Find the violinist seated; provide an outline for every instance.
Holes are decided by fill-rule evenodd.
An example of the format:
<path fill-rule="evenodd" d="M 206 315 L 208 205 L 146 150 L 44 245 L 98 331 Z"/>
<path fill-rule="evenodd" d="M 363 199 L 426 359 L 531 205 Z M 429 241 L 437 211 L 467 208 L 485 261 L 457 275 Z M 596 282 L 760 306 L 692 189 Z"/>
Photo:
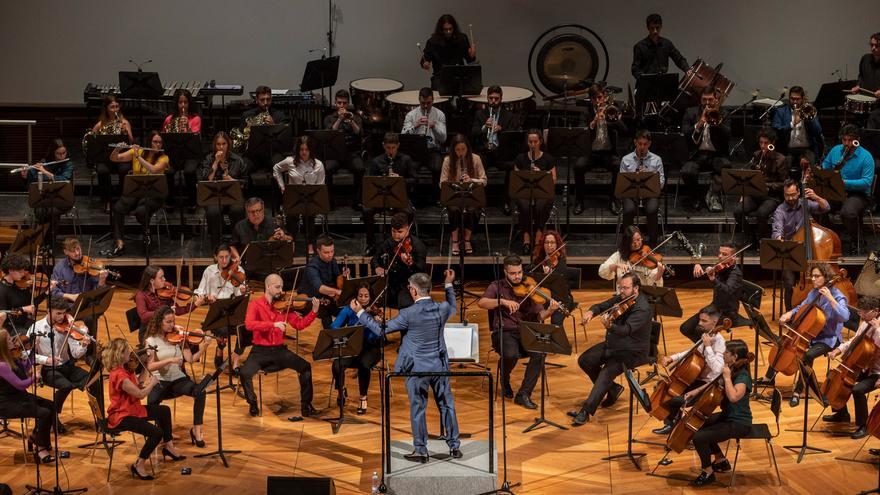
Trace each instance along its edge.
<path fill-rule="evenodd" d="M 385 210 L 381 208 L 372 208 L 364 207 L 362 217 L 366 232 L 366 255 L 374 254 L 377 242 L 376 236 L 375 219 L 376 215 L 385 211 L 392 215 L 400 211 L 405 212 L 411 219 L 414 214 L 411 203 L 417 180 L 414 176 L 416 167 L 411 157 L 399 151 L 400 144 L 399 135 L 393 132 L 386 132 L 383 138 L 383 145 L 384 153 L 376 157 L 367 164 L 366 175 L 374 177 L 403 177 L 406 183 L 407 195 L 410 202 L 407 208 L 400 210 L 392 208 Z"/>
<path fill-rule="evenodd" d="M 825 323 L 818 335 L 810 341 L 809 349 L 805 353 L 802 359 L 804 365 L 811 367 L 815 359 L 828 354 L 841 342 L 842 338 L 841 330 L 845 322 L 849 320 L 850 314 L 846 297 L 840 290 L 833 286 L 826 286 L 835 275 L 834 270 L 828 263 L 821 262 L 813 264 L 810 273 L 813 287 L 802 302 L 797 306 L 782 315 L 779 320 L 780 324 L 797 324 L 796 316 L 800 310 L 813 304 L 825 315 Z M 764 379 L 758 381 L 760 385 L 774 385 L 777 371 L 773 367 L 775 363 L 771 362 Z M 790 402 L 791 407 L 796 407 L 799 403 L 799 395 L 803 389 L 802 380 L 797 380 Z"/>
<path fill-rule="evenodd" d="M 789 175 L 797 180 L 800 176 L 803 167 L 815 162 L 817 157 L 822 156 L 825 145 L 820 119 L 815 117 L 809 118 L 803 110 L 805 104 L 807 104 L 805 91 L 802 86 L 795 85 L 789 89 L 788 100 L 787 104 L 773 108 L 771 125 L 778 135 L 789 160 Z"/>
<path fill-rule="evenodd" d="M 535 236 L 534 242 L 538 244 L 541 237 L 543 228 L 548 224 L 554 202 L 548 199 L 535 199 L 533 208 L 528 199 L 516 199 L 516 203 L 518 214 L 518 222 L 523 238 L 523 255 L 531 255 L 533 239 L 531 237 L 533 229 Z M 513 165 L 516 170 L 525 171 L 541 171 L 550 173 L 555 191 L 557 179 L 556 160 L 548 153 L 542 150 L 543 143 L 543 132 L 538 129 L 530 129 L 526 135 L 527 151 L 516 156 Z M 509 193 L 509 179 L 505 179 L 504 193 Z"/>
<path fill-rule="evenodd" d="M 29 332 L 32 336 L 36 333 L 34 349 L 36 364 L 42 365 L 41 372 L 42 382 L 56 389 L 54 396 L 55 410 L 60 413 L 69 394 L 75 389 L 85 389 L 90 373 L 76 365 L 75 361 L 85 355 L 89 344 L 94 340 L 90 335 L 89 330 L 81 321 L 74 322 L 73 317 L 69 315 L 70 303 L 60 297 L 53 296 L 50 305 L 51 309 L 48 315 L 34 323 Z M 87 389 L 103 407 L 103 392 L 100 381 L 94 381 Z M 65 429 L 61 426 L 58 433 L 64 433 Z"/>
<path fill-rule="evenodd" d="M 292 416 L 287 419 L 292 422 L 302 421 L 303 417 L 315 416 L 320 413 L 312 405 L 313 389 L 310 363 L 289 349 L 283 343 L 288 325 L 298 331 L 306 328 L 314 321 L 320 303 L 316 298 L 312 298 L 312 308 L 305 316 L 301 316 L 290 309 L 291 300 L 284 301 L 286 297 L 282 289 L 282 278 L 275 274 L 271 274 L 265 278 L 265 296 L 251 301 L 247 309 L 245 326 L 247 330 L 253 333 L 253 349 L 241 369 L 241 381 L 251 416 L 258 416 L 260 412 L 253 386 L 253 377 L 261 370 L 272 367 L 279 369 L 293 369 L 298 373 L 301 399 L 300 405 L 302 416 Z"/>
<path fill-rule="evenodd" d="M 685 389 L 685 394 L 714 380 L 721 374 L 724 364 L 725 339 L 721 332 L 712 333 L 718 326 L 721 313 L 718 308 L 711 304 L 699 310 L 697 328 L 703 334 L 692 351 L 701 355 L 705 360 L 705 364 L 696 380 Z M 680 410 L 686 403 L 684 396 L 674 397 L 665 404 L 669 411 L 669 415 L 665 418 L 663 427 L 652 430 L 654 434 L 667 435 L 671 432 L 675 423 L 678 419 Z M 691 348 L 681 352 L 661 358 L 660 364 L 666 367 L 680 364 L 683 359 L 691 355 Z"/>
<path fill-rule="evenodd" d="M 164 400 L 184 396 L 193 397 L 193 425 L 189 432 L 191 442 L 199 447 L 205 447 L 203 432 L 203 418 L 205 406 L 205 391 L 198 392 L 199 387 L 186 372 L 185 364 L 197 362 L 207 346 L 209 341 L 201 330 L 191 330 L 175 324 L 174 310 L 168 306 L 162 306 L 154 312 L 154 316 L 147 325 L 145 344 L 147 349 L 146 367 L 159 382 L 148 394 L 147 405 L 157 405 Z M 191 345 L 196 346 L 196 353 L 191 350 Z"/>
<path fill-rule="evenodd" d="M 722 116 L 720 94 L 714 86 L 708 85 L 703 89 L 700 106 L 688 108 L 683 116 L 682 131 L 693 147 L 695 152 L 690 160 L 682 165 L 681 173 L 684 190 L 692 193 L 692 208 L 697 211 L 701 206 L 704 196 L 710 212 L 718 212 L 722 210 L 721 198 L 722 184 L 721 176 L 723 168 L 729 168 L 728 149 L 731 132 L 729 125 Z M 698 173 L 704 170 L 712 170 L 712 181 L 707 193 L 693 193 L 701 190 L 698 184 Z"/>
<path fill-rule="evenodd" d="M 618 136 L 626 132 L 627 128 L 622 120 L 619 108 L 616 116 L 612 116 L 612 112 L 608 110 L 613 104 L 610 93 L 600 84 L 594 83 L 587 89 L 591 104 L 587 108 L 587 112 L 582 114 L 581 124 L 585 127 L 589 128 L 591 141 L 590 153 L 586 156 L 577 159 L 573 166 L 575 177 L 575 203 L 574 214 L 578 215 L 583 212 L 586 192 L 585 176 L 587 169 L 603 168 L 612 174 L 611 184 L 615 184 L 620 166 L 620 159 L 617 151 Z M 611 211 L 616 215 L 620 212 L 620 203 L 613 198 L 613 189 L 611 189 L 612 194 L 609 195 Z"/>
<path fill-rule="evenodd" d="M 591 307 L 584 315 L 583 326 L 595 317 L 607 311 L 601 318 L 603 325 L 606 329 L 605 340 L 591 347 L 579 356 L 578 364 L 589 377 L 593 384 L 592 390 L 578 411 L 571 411 L 567 414 L 573 417 L 572 426 L 580 426 L 588 422 L 600 406 L 604 408 L 611 407 L 617 400 L 625 388 L 613 381 L 626 370 L 648 363 L 651 343 L 652 311 L 646 297 L 640 294 L 640 278 L 630 271 L 617 280 L 617 294 L 606 300 Z"/>
<path fill-rule="evenodd" d="M 102 360 L 109 372 L 109 390 L 110 404 L 107 410 L 107 427 L 124 431 L 129 431 L 143 435 L 145 440 L 136 460 L 129 468 L 133 477 L 142 480 L 153 480 L 154 476 L 146 474 L 148 469 L 146 464 L 157 447 L 162 446 L 161 451 L 164 461 L 168 456 L 174 462 L 184 460 L 185 456 L 179 455 L 172 438 L 172 418 L 171 409 L 165 405 L 142 405 L 141 400 L 149 396 L 161 381 L 144 366 L 137 376 L 136 372 L 146 356 L 135 354 L 128 343 L 122 338 L 114 338 L 102 352 Z"/>
<path fill-rule="evenodd" d="M 212 139 L 212 152 L 205 156 L 201 163 L 197 172 L 199 181 L 206 181 L 213 182 L 217 181 L 246 180 L 248 176 L 248 168 L 243 158 L 232 150 L 232 140 L 226 132 L 220 130 Z M 233 226 L 245 216 L 241 205 L 205 205 L 206 222 L 212 247 L 218 245 L 221 241 L 223 226 L 223 214 L 228 215 Z"/>
<path fill-rule="evenodd" d="M 547 276 L 545 284 L 549 286 L 552 297 L 567 307 L 571 308 L 576 307 L 566 277 L 567 266 L 566 257 L 566 252 L 562 236 L 554 230 L 549 230 L 544 233 L 541 242 L 535 249 L 531 264 L 533 276 L 542 279 Z M 551 314 L 551 323 L 555 325 L 563 325 L 565 317 L 564 312 L 558 311 Z M 564 289 L 557 292 L 557 288 Z"/>
<path fill-rule="evenodd" d="M 0 263 L 0 270 L 3 276 L 0 280 L 0 311 L 7 311 L 11 314 L 5 314 L 4 327 L 14 334 L 24 334 L 33 323 L 36 315 L 36 309 L 47 296 L 44 290 L 32 291 L 33 276 L 29 273 L 30 263 L 27 257 L 14 253 L 6 253 Z"/>
<path fill-rule="evenodd" d="M 762 128 L 758 134 L 758 143 L 760 149 L 755 152 L 749 164 L 752 169 L 760 171 L 768 190 L 768 194 L 762 197 L 752 196 L 745 196 L 734 208 L 734 213 L 743 230 L 746 241 L 751 242 L 752 248 L 757 251 L 759 244 L 758 239 L 769 238 L 770 230 L 769 219 L 782 200 L 782 187 L 789 174 L 785 156 L 775 150 L 776 133 L 770 128 Z M 756 218 L 756 228 L 752 227 L 748 220 L 749 214 Z"/>
<path fill-rule="evenodd" d="M 44 159 L 28 168 L 21 171 L 21 177 L 27 181 L 28 187 L 33 183 L 73 181 L 74 163 L 68 158 L 68 150 L 60 138 L 51 140 Z M 70 211 L 73 204 L 63 210 L 56 207 L 46 208 L 34 208 L 34 219 L 37 224 L 53 223 L 56 227 L 60 226 L 60 216 Z"/>
<path fill-rule="evenodd" d="M 115 244 L 113 249 L 103 254 L 107 256 L 115 257 L 123 254 L 125 246 L 123 236 L 126 215 L 133 214 L 143 229 L 146 244 L 150 244 L 149 229 L 149 223 L 152 215 L 162 207 L 165 199 L 156 197 L 140 198 L 122 196 L 114 203 L 112 216 L 113 224 L 113 232 Z M 158 131 L 154 130 L 150 134 L 150 150 L 145 150 L 134 144 L 128 151 L 120 152 L 120 148 L 115 148 L 110 157 L 112 162 L 131 163 L 131 175 L 149 175 L 163 174 L 170 168 L 169 157 L 164 153 L 162 137 Z"/>
<path fill-rule="evenodd" d="M 325 165 L 314 156 L 315 142 L 310 136 L 301 136 L 294 143 L 293 155 L 280 161 L 273 166 L 273 175 L 279 187 L 282 198 L 287 186 L 310 185 L 324 185 L 326 180 L 326 172 Z M 286 219 L 286 228 L 288 232 L 295 233 L 299 223 L 303 225 L 303 232 L 308 248 L 309 255 L 313 255 L 313 247 L 315 227 L 315 215 L 292 215 Z"/>
<path fill-rule="evenodd" d="M 720 385 L 724 391 L 720 412 L 712 414 L 700 429 L 693 434 L 693 445 L 700 458 L 702 471 L 690 484 L 697 486 L 702 486 L 716 482 L 715 473 L 726 472 L 732 469 L 718 443 L 747 435 L 751 430 L 753 419 L 748 398 L 752 388 L 752 381 L 747 365 L 732 369 L 735 363 L 749 360 L 753 357 L 744 341 L 735 338 L 726 342 L 726 348 L 723 354 L 724 365 L 721 373 L 722 377 Z M 707 384 L 688 393 L 686 400 L 696 397 L 707 387 L 716 385 Z"/>
<path fill-rule="evenodd" d="M 191 311 L 201 303 L 201 298 L 197 297 L 184 304 L 175 296 L 175 287 L 171 283 L 166 281 L 163 270 L 155 265 L 148 265 L 144 269 L 138 289 L 134 297 L 138 315 L 141 323 L 138 334 L 138 342 L 143 344 L 145 331 L 148 323 L 153 317 L 155 312 L 159 307 L 170 305 L 174 308 L 176 315 L 182 315 Z"/>
<path fill-rule="evenodd" d="M 633 173 L 638 172 L 653 172 L 659 175 L 661 191 L 665 186 L 666 180 L 663 163 L 661 157 L 651 152 L 652 136 L 650 131 L 643 129 L 636 132 L 634 139 L 635 150 L 622 158 L 619 172 Z M 647 198 L 642 200 L 647 224 L 648 242 L 658 242 L 659 220 L 658 212 L 660 202 L 659 198 Z M 633 225 L 639 205 L 637 200 L 625 197 L 622 201 L 622 225 Z"/>
<path fill-rule="evenodd" d="M 306 265 L 299 290 L 309 297 L 322 298 L 327 300 L 327 304 L 321 304 L 317 314 L 324 328 L 330 327 L 334 318 L 339 311 L 337 301 L 343 291 L 338 286 L 338 276 L 348 278 L 350 273 L 348 267 L 340 267 L 335 257 L 335 247 L 333 239 L 329 235 L 323 234 L 316 239 L 317 255 L 310 258 Z"/>
<path fill-rule="evenodd" d="M 828 359 L 838 359 L 847 352 L 858 338 L 869 339 L 876 346 L 869 368 L 859 375 L 856 382 L 852 388 L 852 395 L 855 411 L 855 423 L 856 429 L 851 436 L 852 439 L 861 439 L 868 435 L 867 425 L 868 419 L 868 404 L 867 395 L 878 387 L 880 380 L 880 299 L 873 296 L 860 296 L 858 303 L 858 311 L 860 318 L 860 324 L 853 338 L 841 344 L 828 354 Z M 845 407 L 839 410 L 833 410 L 833 414 L 823 416 L 823 421 L 839 423 L 850 423 L 849 409 Z"/>
<path fill-rule="evenodd" d="M 529 398 L 540 376 L 544 354 L 527 352 L 522 345 L 519 327 L 520 321 L 540 322 L 551 316 L 559 307 L 559 303 L 551 299 L 546 308 L 536 302 L 532 298 L 526 297 L 528 290 L 521 297 L 517 293 L 523 288 L 524 274 L 522 259 L 515 254 L 503 258 L 504 279 L 491 282 L 477 303 L 480 308 L 489 311 L 492 347 L 500 357 L 500 370 L 502 391 L 506 398 L 514 398 L 514 394 L 510 382 L 510 374 L 521 357 L 530 357 L 521 385 L 514 399 L 516 404 L 529 409 L 534 409 L 538 406 Z"/>
<path fill-rule="evenodd" d="M 261 279 L 269 274 L 260 273 L 248 268 L 245 260 L 241 259 L 244 250 L 250 242 L 275 241 L 291 242 L 291 250 L 294 250 L 293 237 L 287 233 L 276 219 L 266 216 L 264 201 L 258 197 L 253 197 L 246 200 L 245 207 L 247 217 L 234 225 L 230 247 L 233 260 L 238 260 L 247 269 L 252 279 Z"/>
<path fill-rule="evenodd" d="M 381 359 L 382 337 L 368 328 L 364 331 L 364 339 L 361 351 L 359 355 L 334 360 L 332 369 L 337 388 L 343 391 L 337 397 L 337 401 L 344 400 L 347 396 L 347 392 L 344 386 L 345 378 L 344 370 L 353 368 L 357 369 L 359 392 L 359 403 L 356 411 L 359 416 L 367 412 L 367 400 L 372 369 Z M 372 315 L 377 324 L 382 322 L 381 308 L 377 306 L 369 284 L 361 283 L 358 288 L 355 298 L 359 306 Z M 343 307 L 331 324 L 330 328 L 339 328 L 359 325 L 359 319 L 356 311 L 348 305 Z"/>
<path fill-rule="evenodd" d="M 875 162 L 870 152 L 857 145 L 860 132 L 856 125 L 848 124 L 842 127 L 839 133 L 841 143 L 831 148 L 822 163 L 821 168 L 825 170 L 838 170 L 843 181 L 846 198 L 842 203 L 834 202 L 832 208 L 839 211 L 843 223 L 849 238 L 844 244 L 843 252 L 847 255 L 857 255 L 858 249 L 857 240 L 862 218 L 865 210 L 872 202 L 872 192 L 875 170 Z"/>
<path fill-rule="evenodd" d="M 75 302 L 79 294 L 106 287 L 106 281 L 110 272 L 106 269 L 96 270 L 97 274 L 92 274 L 93 270 L 88 270 L 90 264 L 84 263 L 84 257 L 80 241 L 75 237 L 69 237 L 63 240 L 63 252 L 65 257 L 57 262 L 54 266 L 51 277 L 52 281 L 57 282 L 50 291 L 52 296 L 59 296 L 71 303 Z M 90 329 L 95 326 L 84 318 Z"/>
<path fill-rule="evenodd" d="M 449 182 L 463 184 L 475 184 L 485 186 L 487 182 L 487 177 L 480 157 L 472 152 L 469 142 L 463 134 L 455 134 L 452 139 L 447 156 L 443 160 L 439 185 L 442 189 L 442 183 Z M 461 246 L 459 236 L 461 236 L 465 254 L 472 254 L 471 236 L 474 228 L 478 222 L 480 213 L 478 210 L 469 209 L 449 208 L 448 220 L 451 233 L 450 243 L 453 257 L 459 255 Z M 459 231 L 463 228 L 463 232 Z"/>
<path fill-rule="evenodd" d="M 55 422 L 56 410 L 52 401 L 28 392 L 35 382 L 34 364 L 27 352 L 23 347 L 24 342 L 16 335 L 5 329 L 0 329 L 0 416 L 7 419 L 18 418 L 36 418 L 35 427 L 28 439 L 28 443 L 34 445 L 34 462 L 49 463 L 55 461 L 52 455 L 51 430 Z"/>
<path fill-rule="evenodd" d="M 219 244 L 214 251 L 214 263 L 206 267 L 202 275 L 199 285 L 194 292 L 198 300 L 198 305 L 211 304 L 219 300 L 229 299 L 240 296 L 247 291 L 245 270 L 237 262 L 233 271 L 231 248 L 225 244 Z M 214 336 L 218 338 L 214 360 L 215 368 L 220 367 L 223 361 L 225 341 L 236 330 L 224 327 L 213 330 Z M 232 369 L 234 373 L 239 367 L 240 357 L 243 352 L 243 345 L 240 335 L 232 354 Z M 227 272 L 225 277 L 223 272 Z M 243 335 L 248 333 L 243 331 Z"/>
<path fill-rule="evenodd" d="M 721 318 L 729 318 L 737 327 L 740 322 L 739 311 L 740 304 L 739 299 L 743 284 L 743 276 L 741 267 L 737 263 L 737 258 L 733 255 L 736 251 L 736 245 L 730 242 L 721 242 L 718 249 L 718 259 L 719 263 L 705 268 L 699 263 L 695 264 L 693 270 L 694 279 L 705 275 L 713 284 L 712 306 L 718 309 L 721 314 Z M 698 323 L 700 316 L 700 312 L 681 323 L 680 332 L 696 344 L 701 339 L 704 333 L 699 327 Z"/>
<path fill-rule="evenodd" d="M 776 240 L 792 240 L 797 232 L 802 228 L 804 216 L 802 200 L 797 182 L 789 178 L 783 184 L 783 196 L 784 202 L 777 207 L 774 213 L 772 225 L 771 237 Z M 828 212 L 830 208 L 829 202 L 819 196 L 811 188 L 806 188 L 804 192 L 810 215 L 817 215 Z M 785 308 L 790 309 L 793 289 L 799 274 L 789 270 L 782 270 L 782 277 Z"/>
<path fill-rule="evenodd" d="M 649 267 L 650 260 L 644 259 L 643 253 L 651 250 L 644 242 L 640 229 L 633 224 L 624 229 L 619 248 L 601 264 L 598 270 L 599 276 L 606 280 L 615 280 L 627 273 L 634 273 L 639 279 L 641 285 L 662 287 L 664 274 L 667 268 L 661 261 Z M 638 265 L 632 264 L 642 259 Z"/>
<path fill-rule="evenodd" d="M 399 309 L 410 306 L 414 302 L 407 288 L 408 278 L 415 273 L 424 273 L 426 269 L 427 250 L 423 242 L 411 233 L 409 218 L 405 213 L 399 212 L 391 217 L 391 235 L 383 240 L 377 247 L 376 253 L 369 262 L 374 273 L 381 277 L 387 276 L 388 282 L 386 295 L 389 307 Z"/>

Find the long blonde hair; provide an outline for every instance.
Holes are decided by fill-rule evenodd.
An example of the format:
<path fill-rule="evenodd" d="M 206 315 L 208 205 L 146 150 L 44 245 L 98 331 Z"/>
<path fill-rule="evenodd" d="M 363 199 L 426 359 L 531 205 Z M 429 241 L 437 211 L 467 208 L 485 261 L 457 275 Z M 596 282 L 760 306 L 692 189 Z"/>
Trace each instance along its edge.
<path fill-rule="evenodd" d="M 6 363 L 10 368 L 14 370 L 18 368 L 18 364 L 16 360 L 12 357 L 12 353 L 9 347 L 8 341 L 10 335 L 7 329 L 0 329 L 0 360 Z"/>
<path fill-rule="evenodd" d="M 104 365 L 109 371 L 125 364 L 128 360 L 129 344 L 123 338 L 115 338 L 106 345 L 102 353 L 102 359 Z"/>

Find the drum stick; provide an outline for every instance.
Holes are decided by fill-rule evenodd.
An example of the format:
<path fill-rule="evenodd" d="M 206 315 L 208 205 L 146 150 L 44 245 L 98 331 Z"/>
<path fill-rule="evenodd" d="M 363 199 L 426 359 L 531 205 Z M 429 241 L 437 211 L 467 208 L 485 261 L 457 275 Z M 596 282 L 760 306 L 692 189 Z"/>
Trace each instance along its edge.
<path fill-rule="evenodd" d="M 469 24 L 468 27 L 469 34 L 470 40 L 470 44 L 473 46 L 475 46 L 475 40 L 472 29 L 472 24 Z"/>
<path fill-rule="evenodd" d="M 424 53 L 422 49 L 420 41 L 416 43 L 417 48 L 419 51 L 420 55 L 424 56 Z"/>

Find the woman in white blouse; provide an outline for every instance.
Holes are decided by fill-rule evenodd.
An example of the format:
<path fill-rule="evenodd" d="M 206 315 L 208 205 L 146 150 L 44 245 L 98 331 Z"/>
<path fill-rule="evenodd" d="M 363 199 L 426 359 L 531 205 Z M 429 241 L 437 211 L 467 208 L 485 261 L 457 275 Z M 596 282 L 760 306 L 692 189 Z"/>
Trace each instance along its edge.
<path fill-rule="evenodd" d="M 287 185 L 308 185 L 325 184 L 325 169 L 323 163 L 313 156 L 314 142 L 310 136 L 300 136 L 294 144 L 294 156 L 288 157 L 273 166 L 273 174 L 283 195 Z M 310 255 L 314 253 L 313 243 L 314 239 L 314 230 L 315 216 L 308 216 L 301 219 L 308 246 L 308 251 Z M 293 233 L 297 230 L 297 218 L 288 218 L 286 228 L 288 232 Z"/>
<path fill-rule="evenodd" d="M 662 287 L 665 267 L 661 262 L 656 268 L 649 269 L 640 264 L 634 267 L 629 262 L 630 255 L 640 251 L 643 246 L 643 237 L 641 231 L 634 225 L 625 228 L 618 250 L 601 264 L 598 271 L 600 277 L 607 280 L 613 280 L 620 277 L 631 270 L 639 277 L 641 285 Z"/>
<path fill-rule="evenodd" d="M 465 183 L 473 183 L 485 186 L 487 182 L 487 177 L 480 157 L 472 152 L 469 142 L 463 134 L 456 134 L 452 138 L 448 153 L 442 164 L 440 183 L 441 189 L 444 182 Z M 473 254 L 473 248 L 471 242 L 472 231 L 478 220 L 479 210 L 467 210 L 463 212 L 459 209 L 450 208 L 448 217 L 451 231 L 451 247 L 453 255 L 458 255 L 460 251 L 459 240 L 459 229 L 463 226 L 463 231 L 464 250 L 466 254 Z"/>

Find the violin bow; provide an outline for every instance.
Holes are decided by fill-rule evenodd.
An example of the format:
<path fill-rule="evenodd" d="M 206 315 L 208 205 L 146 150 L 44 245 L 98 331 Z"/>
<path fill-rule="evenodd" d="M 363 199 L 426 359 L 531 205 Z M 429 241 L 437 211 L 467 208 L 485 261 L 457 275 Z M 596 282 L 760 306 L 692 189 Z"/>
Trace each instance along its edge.
<path fill-rule="evenodd" d="M 728 261 L 737 257 L 746 250 L 752 246 L 751 242 L 749 244 L 732 254 L 721 259 L 721 260 L 704 270 L 704 276 L 710 271 L 714 271 L 714 266 L 725 263 Z"/>
<path fill-rule="evenodd" d="M 567 243 L 568 242 L 564 242 L 550 253 L 546 255 L 542 260 L 530 269 L 529 273 L 532 273 L 536 271 L 538 267 L 542 266 L 544 264 L 555 254 L 564 248 Z"/>
<path fill-rule="evenodd" d="M 150 373 L 150 372 L 146 364 L 142 361 L 138 355 L 137 351 L 128 341 L 124 333 L 117 323 L 115 327 L 120 334 L 122 335 L 122 339 L 132 354 L 141 366 L 143 367 L 144 371 Z M 154 347 L 145 347 L 145 349 L 153 349 L 155 353 Z"/>
<path fill-rule="evenodd" d="M 622 299 L 604 311 L 603 311 L 598 314 L 593 316 L 593 320 L 594 319 L 598 318 L 608 313 L 623 303 L 627 302 L 637 297 L 637 294 L 634 294 Z"/>
<path fill-rule="evenodd" d="M 413 220 L 409 225 L 407 231 L 407 236 L 399 242 L 395 250 L 395 252 L 388 265 L 386 269 L 389 272 L 394 262 L 398 257 L 402 249 L 404 243 L 407 239 L 411 237 L 411 230 L 416 220 Z"/>

